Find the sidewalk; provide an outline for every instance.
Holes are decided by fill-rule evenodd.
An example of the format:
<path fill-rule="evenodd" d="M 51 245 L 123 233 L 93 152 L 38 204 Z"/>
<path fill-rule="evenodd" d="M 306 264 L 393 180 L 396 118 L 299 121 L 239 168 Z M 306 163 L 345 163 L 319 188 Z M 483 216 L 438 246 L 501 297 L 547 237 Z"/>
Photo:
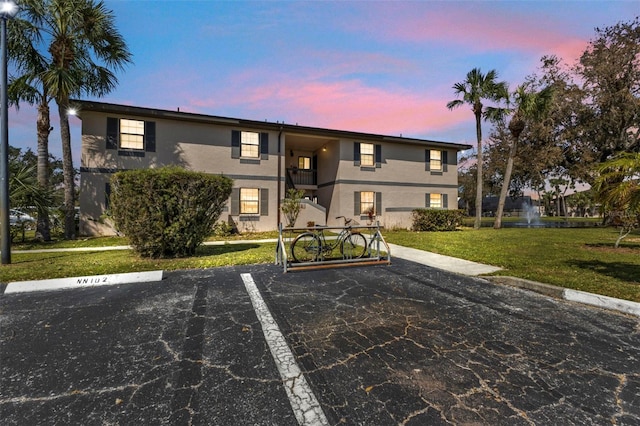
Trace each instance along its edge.
<path fill-rule="evenodd" d="M 492 266 L 439 254 L 393 244 L 389 244 L 392 258 L 396 257 L 425 265 L 468 276 L 474 276 L 492 273 L 502 269 L 498 267 Z"/>
<path fill-rule="evenodd" d="M 557 298 L 586 304 L 606 309 L 613 310 L 640 317 L 640 303 L 574 290 L 508 276 L 487 277 L 482 278 L 497 284 L 520 288 Z M 407 247 L 389 243 L 391 254 L 391 259 L 398 258 L 462 275 L 469 276 L 478 276 L 492 273 L 501 270 L 502 268 Z M 113 250 L 130 250 L 129 245 L 117 246 L 50 249 L 24 250 L 17 250 L 13 253 L 39 253 L 72 252 L 104 251 Z M 214 241 L 204 242 L 203 245 L 227 245 L 250 244 L 275 243 L 278 239 L 262 239 L 260 240 L 244 240 Z"/>
<path fill-rule="evenodd" d="M 396 257 L 443 270 L 469 276 L 474 276 L 492 273 L 501 269 L 501 268 L 425 251 L 393 244 L 389 244 L 392 258 Z M 119 246 L 91 247 L 50 249 L 18 250 L 12 252 L 14 253 L 44 253 L 67 252 L 112 251 L 110 250 L 129 250 L 132 246 L 124 245 Z M 204 242 L 203 245 L 214 246 L 248 244 L 276 243 L 278 239 L 262 239 L 260 240 L 246 240 L 212 241 Z"/>

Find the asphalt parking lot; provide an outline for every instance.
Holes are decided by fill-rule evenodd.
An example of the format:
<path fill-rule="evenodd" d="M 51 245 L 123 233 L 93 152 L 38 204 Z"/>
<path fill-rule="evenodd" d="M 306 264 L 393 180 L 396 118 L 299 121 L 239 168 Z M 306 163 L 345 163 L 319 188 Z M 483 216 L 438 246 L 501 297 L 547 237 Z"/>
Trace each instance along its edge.
<path fill-rule="evenodd" d="M 99 425 L 153 424 L 240 425 L 351 424 L 357 425 L 506 424 L 640 425 L 640 319 L 634 317 L 564 301 L 396 259 L 391 266 L 359 267 L 283 274 L 280 268 L 268 265 L 171 272 L 158 282 L 0 296 L 0 417 L 3 425 L 68 424 Z"/>

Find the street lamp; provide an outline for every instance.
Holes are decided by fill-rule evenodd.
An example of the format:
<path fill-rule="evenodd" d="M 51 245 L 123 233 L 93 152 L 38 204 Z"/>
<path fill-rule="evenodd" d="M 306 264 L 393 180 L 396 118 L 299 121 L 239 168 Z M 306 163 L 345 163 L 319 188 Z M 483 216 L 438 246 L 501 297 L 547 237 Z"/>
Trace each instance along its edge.
<path fill-rule="evenodd" d="M 1 235 L 0 248 L 0 260 L 1 264 L 11 264 L 10 243 L 9 202 L 8 146 L 8 108 L 7 87 L 8 83 L 7 74 L 7 20 L 13 18 L 18 10 L 16 4 L 10 1 L 2 1 L 0 4 L 0 118 L 0 231 Z"/>

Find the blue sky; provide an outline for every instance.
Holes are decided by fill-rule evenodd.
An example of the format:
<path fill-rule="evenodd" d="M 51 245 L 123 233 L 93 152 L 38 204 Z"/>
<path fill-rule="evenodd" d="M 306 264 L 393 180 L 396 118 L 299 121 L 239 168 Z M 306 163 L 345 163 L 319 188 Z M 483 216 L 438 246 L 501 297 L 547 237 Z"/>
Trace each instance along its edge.
<path fill-rule="evenodd" d="M 450 112 L 445 104 L 455 98 L 452 86 L 474 67 L 497 70 L 500 78 L 514 87 L 537 70 L 541 56 L 554 54 L 572 65 L 595 35 L 595 29 L 631 20 L 640 13 L 638 1 L 302 1 L 132 0 L 104 0 L 105 5 L 114 12 L 117 25 L 133 55 L 133 63 L 118 74 L 119 86 L 100 101 L 114 103 L 258 120 L 281 121 L 293 124 L 475 144 L 473 113 L 466 107 Z M 23 104 L 19 111 L 9 111 L 10 145 L 36 150 L 35 109 Z M 61 158 L 57 108 L 52 104 L 51 153 Z M 74 164 L 80 166 L 80 119 L 71 117 Z"/>

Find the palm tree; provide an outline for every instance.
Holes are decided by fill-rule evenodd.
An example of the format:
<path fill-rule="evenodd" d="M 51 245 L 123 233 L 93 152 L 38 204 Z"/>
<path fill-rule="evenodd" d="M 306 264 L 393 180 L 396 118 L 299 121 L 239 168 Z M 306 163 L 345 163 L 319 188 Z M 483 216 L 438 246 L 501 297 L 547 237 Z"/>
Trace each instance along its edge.
<path fill-rule="evenodd" d="M 614 246 L 618 248 L 620 241 L 629 234 L 632 230 L 640 225 L 640 153 L 623 153 L 601 164 L 597 169 L 599 176 L 595 179 L 594 190 L 596 196 L 610 212 L 610 217 L 620 228 L 620 233 Z"/>
<path fill-rule="evenodd" d="M 456 83 L 453 87 L 457 96 L 462 95 L 462 99 L 457 99 L 452 101 L 447 104 L 447 109 L 454 109 L 465 104 L 470 105 L 475 117 L 476 125 L 477 147 L 477 165 L 476 198 L 475 202 L 476 208 L 476 215 L 474 225 L 474 229 L 479 229 L 481 221 L 483 192 L 483 165 L 482 134 L 481 123 L 483 116 L 486 118 L 487 111 L 483 104 L 483 100 L 487 100 L 498 102 L 507 97 L 508 89 L 506 82 L 497 82 L 498 75 L 495 70 L 489 71 L 485 76 L 479 68 L 474 68 L 467 75 L 464 81 Z"/>
<path fill-rule="evenodd" d="M 35 44 L 39 38 L 39 34 L 29 21 L 22 19 L 16 19 L 9 22 L 9 32 L 8 36 L 9 50 L 12 54 L 10 59 L 16 71 L 20 76 L 16 78 L 12 78 L 8 87 L 8 96 L 10 104 L 19 109 L 21 100 L 31 105 L 37 104 L 37 151 L 38 155 L 37 170 L 37 182 L 43 192 L 50 190 L 49 173 L 49 161 L 48 138 L 51 131 L 49 103 L 52 99 L 41 79 L 47 65 L 36 49 Z M 49 213 L 47 208 L 38 208 L 36 233 L 45 241 L 51 241 Z"/>
<path fill-rule="evenodd" d="M 115 27 L 113 13 L 105 7 L 103 1 L 87 0 L 24 0 L 21 4 L 23 19 L 16 20 L 26 29 L 20 35 L 23 44 L 30 43 L 30 60 L 24 63 L 34 65 L 20 70 L 25 74 L 33 74 L 33 80 L 42 84 L 43 94 L 41 104 L 48 103 L 47 99 L 54 98 L 58 107 L 63 156 L 65 227 L 65 239 L 75 239 L 74 207 L 75 203 L 74 176 L 68 116 L 69 98 L 84 94 L 100 97 L 110 92 L 118 82 L 113 70 L 120 70 L 131 61 L 131 55 L 122 37 Z"/>
<path fill-rule="evenodd" d="M 515 102 L 513 108 L 508 108 L 502 111 L 509 113 L 514 113 L 508 125 L 511 136 L 511 142 L 501 190 L 499 198 L 495 222 L 494 223 L 494 229 L 500 229 L 503 213 L 516 155 L 520 136 L 529 122 L 539 120 L 545 116 L 550 109 L 553 94 L 551 86 L 548 86 L 538 92 L 530 91 L 525 83 L 518 87 L 513 95 Z M 502 113 L 497 115 L 502 119 Z M 509 99 L 507 99 L 507 105 L 509 105 Z"/>
<path fill-rule="evenodd" d="M 598 167 L 599 175 L 595 181 L 594 189 L 597 195 L 598 199 L 608 206 L 617 209 L 627 209 L 634 212 L 640 212 L 640 153 L 623 153 L 602 164 Z"/>

